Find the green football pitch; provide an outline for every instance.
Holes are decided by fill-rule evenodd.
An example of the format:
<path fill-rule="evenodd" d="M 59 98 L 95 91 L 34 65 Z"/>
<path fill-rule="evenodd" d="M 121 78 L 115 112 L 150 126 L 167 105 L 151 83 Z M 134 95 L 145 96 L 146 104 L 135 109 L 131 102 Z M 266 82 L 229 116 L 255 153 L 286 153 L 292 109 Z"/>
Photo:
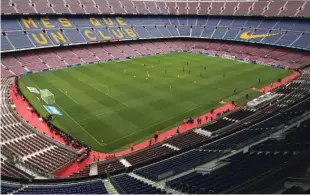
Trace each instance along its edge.
<path fill-rule="evenodd" d="M 220 106 L 219 102 L 223 100 L 229 102 L 233 100 L 240 104 L 246 103 L 244 95 L 248 94 L 251 99 L 261 94 L 251 89 L 265 86 L 291 73 L 285 70 L 256 64 L 247 63 L 192 53 L 171 53 L 169 54 L 140 57 L 123 61 L 115 61 L 38 73 L 22 76 L 19 82 L 20 87 L 26 97 L 39 112 L 45 116 L 47 112 L 35 93 L 31 93 L 26 87 L 35 87 L 39 89 L 48 89 L 54 94 L 55 100 L 54 106 L 64 115 L 55 115 L 54 124 L 60 127 L 74 137 L 90 146 L 94 150 L 102 152 L 118 151 L 128 146 L 130 142 L 138 143 L 152 136 L 156 130 L 164 131 L 180 123 L 185 118 L 197 116 L 209 111 L 213 108 Z"/>

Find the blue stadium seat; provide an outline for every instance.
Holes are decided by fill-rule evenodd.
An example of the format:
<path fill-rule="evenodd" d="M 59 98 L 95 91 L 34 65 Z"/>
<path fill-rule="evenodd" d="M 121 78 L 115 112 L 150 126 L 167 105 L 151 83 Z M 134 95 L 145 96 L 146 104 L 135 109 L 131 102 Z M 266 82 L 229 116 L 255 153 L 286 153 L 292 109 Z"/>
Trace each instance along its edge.
<path fill-rule="evenodd" d="M 93 180 L 74 183 L 51 184 L 34 185 L 30 185 L 27 187 L 19 191 L 17 194 L 108 194 L 108 193 L 103 183 L 100 179 L 96 179 L 98 180 Z"/>
<path fill-rule="evenodd" d="M 192 150 L 188 152 L 168 159 L 160 162 L 140 169 L 135 171 L 136 173 L 141 175 L 152 180 L 157 181 L 176 174 L 180 173 L 184 171 L 212 160 L 218 157 L 224 153 L 222 152 L 209 151 L 199 150 Z"/>
<path fill-rule="evenodd" d="M 122 174 L 120 175 L 119 175 L 111 177 L 111 182 L 119 193 L 122 194 L 165 194 L 167 193 L 163 190 L 158 189 L 148 184 L 141 181 L 126 174 Z"/>
<path fill-rule="evenodd" d="M 1 36 L 1 51 L 11 50 L 15 49 L 13 47 L 9 42 L 6 36 L 2 35 Z"/>

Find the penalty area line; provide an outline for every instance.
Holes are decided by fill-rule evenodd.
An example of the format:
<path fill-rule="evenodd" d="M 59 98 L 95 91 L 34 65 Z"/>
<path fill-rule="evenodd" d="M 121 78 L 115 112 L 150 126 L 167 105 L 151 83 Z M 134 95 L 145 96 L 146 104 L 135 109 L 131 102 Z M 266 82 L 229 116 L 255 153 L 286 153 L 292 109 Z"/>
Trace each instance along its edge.
<path fill-rule="evenodd" d="M 71 116 L 63 109 L 58 105 L 56 104 L 58 103 L 55 103 L 58 107 L 72 119 L 77 125 L 91 137 L 92 137 L 92 139 L 96 141 L 99 145 L 104 146 L 107 144 L 103 143 L 104 144 L 101 143 L 95 138 L 86 130 L 85 129 L 84 127 L 83 127 Z"/>
<path fill-rule="evenodd" d="M 72 117 L 62 108 L 55 102 L 55 105 L 57 105 L 59 109 L 60 109 L 70 117 L 77 125 L 91 137 L 92 137 L 92 139 L 96 141 L 99 145 L 103 146 L 108 145 L 104 143 L 102 144 L 96 139 L 87 131 L 86 131 L 84 127 L 83 127 Z M 34 85 L 38 88 L 40 89 L 36 83 L 31 80 Z"/>

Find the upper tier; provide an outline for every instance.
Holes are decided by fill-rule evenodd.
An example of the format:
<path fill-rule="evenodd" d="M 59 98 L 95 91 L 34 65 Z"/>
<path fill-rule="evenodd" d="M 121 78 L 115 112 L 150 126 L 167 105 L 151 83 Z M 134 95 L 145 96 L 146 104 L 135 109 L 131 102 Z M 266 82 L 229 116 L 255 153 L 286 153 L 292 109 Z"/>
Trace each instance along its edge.
<path fill-rule="evenodd" d="M 293 17 L 310 17 L 310 2 L 307 0 L 279 0 L 275 1 L 261 0 L 231 0 L 227 1 L 223 0 L 164 0 L 99 0 L 1 0 L 2 14 L 83 14 L 154 14 L 177 15 L 217 15 L 252 16 L 256 15 L 260 16 Z"/>
<path fill-rule="evenodd" d="M 51 46 L 83 44 L 97 42 L 104 42 L 114 40 L 124 40 L 147 39 L 173 37 L 184 37 L 231 40 L 246 42 L 258 43 L 310 50 L 310 21 L 303 21 L 295 19 L 271 19 L 267 18 L 263 19 L 247 18 L 221 17 L 197 17 L 175 16 L 135 16 L 113 17 L 91 16 L 80 16 L 26 17 L 8 17 L 2 17 L 1 28 L 2 28 L 1 41 L 1 52 L 6 51 L 10 51 Z"/>

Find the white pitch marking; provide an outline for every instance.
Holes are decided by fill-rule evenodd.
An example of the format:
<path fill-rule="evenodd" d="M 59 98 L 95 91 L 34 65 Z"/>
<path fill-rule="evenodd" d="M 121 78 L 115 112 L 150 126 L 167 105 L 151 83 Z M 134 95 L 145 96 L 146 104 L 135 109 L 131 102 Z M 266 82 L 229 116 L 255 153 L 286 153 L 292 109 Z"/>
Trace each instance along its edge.
<path fill-rule="evenodd" d="M 80 79 L 77 80 L 79 80 L 92 88 L 100 92 L 102 92 L 102 91 L 96 88 L 84 81 Z M 119 101 L 113 97 L 111 96 L 107 93 L 105 93 L 105 94 L 119 103 L 127 107 L 129 106 Z"/>
<path fill-rule="evenodd" d="M 56 104 L 58 103 L 55 103 L 58 107 L 72 119 L 79 127 L 83 130 L 91 137 L 100 145 L 103 146 L 107 144 L 102 144 L 96 139 L 86 130 L 85 129 L 84 127 L 83 127 L 72 117 L 63 109 L 58 105 Z"/>
<path fill-rule="evenodd" d="M 77 102 L 72 98 L 68 95 L 67 90 L 66 93 L 59 89 L 56 89 L 61 92 L 69 98 L 74 102 L 79 105 L 79 103 Z"/>
<path fill-rule="evenodd" d="M 55 102 L 55 103 L 58 107 L 60 109 L 70 117 L 77 125 L 81 127 L 81 129 L 87 133 L 91 138 L 92 136 L 92 140 L 93 138 L 98 144 L 102 146 L 106 145 L 107 144 L 102 144 L 96 139 L 87 131 L 86 131 L 84 127 L 83 127 L 73 118 L 63 109 Z M 34 85 L 38 88 L 39 88 L 36 83 L 35 83 L 31 80 Z"/>
<path fill-rule="evenodd" d="M 109 89 L 110 88 L 105 85 L 101 84 L 89 84 L 92 85 L 96 85 L 105 87 L 108 91 L 108 95 L 110 91 Z"/>

